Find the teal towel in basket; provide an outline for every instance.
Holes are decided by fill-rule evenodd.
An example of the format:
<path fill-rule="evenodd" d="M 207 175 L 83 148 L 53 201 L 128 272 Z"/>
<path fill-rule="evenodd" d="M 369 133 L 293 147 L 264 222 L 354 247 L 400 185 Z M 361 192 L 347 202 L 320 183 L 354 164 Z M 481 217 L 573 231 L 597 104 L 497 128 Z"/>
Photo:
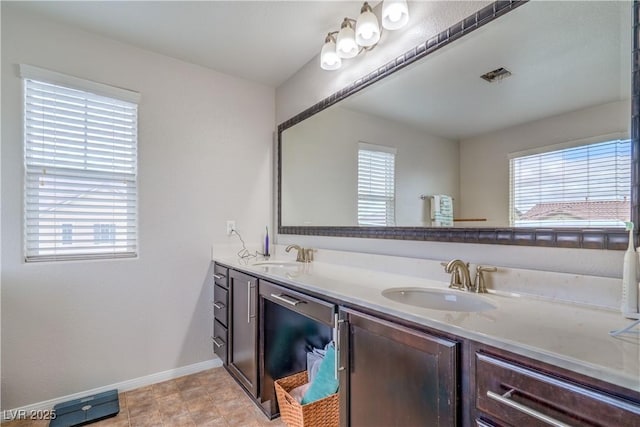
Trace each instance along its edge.
<path fill-rule="evenodd" d="M 338 381 L 335 377 L 335 362 L 336 354 L 334 346 L 330 346 L 327 350 L 326 354 L 321 363 L 315 378 L 311 383 L 301 402 L 304 405 L 324 398 L 335 393 L 338 389 Z"/>

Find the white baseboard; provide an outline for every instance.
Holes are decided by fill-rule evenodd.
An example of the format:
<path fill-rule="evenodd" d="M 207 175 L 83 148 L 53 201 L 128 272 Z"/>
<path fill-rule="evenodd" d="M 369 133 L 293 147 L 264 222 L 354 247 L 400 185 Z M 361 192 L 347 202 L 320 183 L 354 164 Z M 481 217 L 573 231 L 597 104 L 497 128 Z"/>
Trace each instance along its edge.
<path fill-rule="evenodd" d="M 145 376 L 76 393 L 32 404 L 17 408 L 2 411 L 2 416 L 0 422 L 8 421 L 16 417 L 16 414 L 22 413 L 30 414 L 36 411 L 51 410 L 54 405 L 71 400 L 76 399 L 114 389 L 123 392 L 188 375 L 196 373 L 205 370 L 222 366 L 222 361 L 217 358 L 194 364 L 152 374 Z"/>

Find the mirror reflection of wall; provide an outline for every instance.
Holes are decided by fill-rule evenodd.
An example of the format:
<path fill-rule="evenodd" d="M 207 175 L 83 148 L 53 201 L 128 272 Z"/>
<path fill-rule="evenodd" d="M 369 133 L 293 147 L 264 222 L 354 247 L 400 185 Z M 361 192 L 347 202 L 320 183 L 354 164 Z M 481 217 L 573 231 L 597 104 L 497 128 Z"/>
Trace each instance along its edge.
<path fill-rule="evenodd" d="M 448 194 L 457 200 L 459 192 L 459 151 L 457 142 L 434 136 L 397 122 L 358 112 L 335 105 L 284 131 L 282 141 L 282 223 L 288 225 L 321 226 L 339 225 L 350 226 L 363 225 L 358 223 L 358 150 L 360 142 L 394 149 L 396 153 L 395 180 L 395 224 L 405 226 L 431 226 L 429 201 L 420 199 L 421 194 Z"/>
<path fill-rule="evenodd" d="M 514 157 L 548 152 L 576 145 L 628 139 L 631 110 L 631 2 L 530 2 L 392 75 L 289 128 L 282 133 L 282 225 L 317 226 L 365 226 L 358 218 L 358 144 L 362 142 L 396 149 L 393 221 L 386 220 L 386 225 L 429 227 L 438 225 L 431 210 L 434 195 L 451 196 L 456 227 L 502 227 L 521 226 L 544 227 L 604 227 L 621 225 L 629 216 L 630 178 L 627 155 L 622 150 L 609 157 L 621 160 L 595 169 L 601 155 L 595 155 L 583 175 L 599 175 L 598 179 L 575 181 L 571 175 L 561 198 L 528 193 L 526 197 L 537 197 L 536 202 L 517 202 L 510 169 Z M 480 78 L 485 73 L 504 68 L 493 83 Z M 575 187 L 602 187 L 591 192 L 570 190 Z M 608 209 L 610 218 L 600 216 Z"/>

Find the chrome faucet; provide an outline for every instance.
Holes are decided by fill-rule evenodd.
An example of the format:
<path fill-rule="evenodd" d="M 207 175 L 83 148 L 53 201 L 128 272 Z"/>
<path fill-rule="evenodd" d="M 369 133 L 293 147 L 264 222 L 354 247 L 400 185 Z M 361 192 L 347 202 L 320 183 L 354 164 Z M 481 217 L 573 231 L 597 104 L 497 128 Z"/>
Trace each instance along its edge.
<path fill-rule="evenodd" d="M 468 265 L 468 264 L 459 259 L 455 259 L 447 263 L 445 267 L 445 272 L 450 273 L 451 277 L 449 288 L 464 290 L 471 290 L 472 286 Z"/>
<path fill-rule="evenodd" d="M 478 265 L 473 283 L 471 281 L 469 268 L 469 264 L 459 259 L 454 259 L 447 263 L 441 263 L 445 268 L 445 272 L 451 274 L 449 289 L 450 288 L 469 291 L 479 293 L 488 293 L 485 285 L 484 272 L 493 272 L 498 271 L 496 267 Z"/>
<path fill-rule="evenodd" d="M 313 249 L 306 249 L 295 244 L 291 244 L 284 249 L 288 253 L 292 249 L 297 249 L 297 254 L 296 261 L 299 262 L 309 263 L 309 262 L 313 261 Z"/>

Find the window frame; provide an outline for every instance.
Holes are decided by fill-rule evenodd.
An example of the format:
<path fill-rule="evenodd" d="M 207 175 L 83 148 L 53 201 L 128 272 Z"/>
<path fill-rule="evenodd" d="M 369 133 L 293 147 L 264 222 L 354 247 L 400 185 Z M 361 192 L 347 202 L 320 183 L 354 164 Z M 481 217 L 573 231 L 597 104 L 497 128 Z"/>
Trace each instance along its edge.
<path fill-rule="evenodd" d="M 509 192 L 508 210 L 509 226 L 516 228 L 521 227 L 545 229 L 563 229 L 578 228 L 586 230 L 593 229 L 601 229 L 621 227 L 620 225 L 597 224 L 598 221 L 604 222 L 606 220 L 574 220 L 574 223 L 560 221 L 556 222 L 539 220 L 537 224 L 517 224 L 515 217 L 515 194 L 514 161 L 527 157 L 532 157 L 538 155 L 542 156 L 548 154 L 600 144 L 629 143 L 629 180 L 632 181 L 631 165 L 633 162 L 633 142 L 627 133 L 619 132 L 607 134 L 586 138 L 525 150 L 513 152 L 508 154 Z M 631 202 L 631 185 L 628 185 L 629 192 L 623 201 Z M 630 204 L 627 221 L 631 221 L 632 213 L 632 208 Z M 563 200 L 564 203 L 578 202 L 582 200 Z M 585 221 L 585 224 L 577 224 L 578 221 Z M 539 199 L 545 197 L 539 195 Z M 591 199 L 591 201 L 597 201 L 597 199 Z"/>
<path fill-rule="evenodd" d="M 376 227 L 395 226 L 396 214 L 396 174 L 397 148 L 389 146 L 380 145 L 359 141 L 357 147 L 357 210 L 357 224 L 360 226 L 371 226 Z M 360 192 L 360 186 L 361 180 L 360 167 L 361 151 L 367 151 L 388 154 L 393 156 L 393 169 L 392 173 L 393 185 L 391 192 L 393 196 L 375 196 L 369 193 L 368 198 L 362 198 Z M 361 215 L 360 203 L 362 199 L 371 202 L 376 200 L 385 202 L 385 224 L 379 224 L 368 222 L 363 223 L 360 219 Z M 388 171 L 385 171 L 385 179 L 388 179 Z M 388 192 L 387 188 L 384 192 Z"/>
<path fill-rule="evenodd" d="M 23 157 L 23 186 L 22 193 L 24 202 L 22 207 L 23 259 L 25 263 L 122 259 L 138 257 L 140 248 L 139 223 L 139 181 L 138 177 L 139 115 L 140 94 L 137 92 L 92 81 L 25 64 L 20 64 L 19 73 L 23 95 L 21 99 L 22 105 Z M 128 182 L 124 194 L 127 199 L 125 218 L 126 231 L 120 231 L 126 242 L 123 246 L 116 243 L 116 229 L 113 219 L 98 219 L 99 206 L 114 206 L 121 202 L 114 196 L 117 192 L 111 183 L 118 182 L 120 173 L 114 171 L 101 173 L 95 167 L 86 169 L 55 164 L 59 159 L 40 157 L 46 161 L 53 160 L 54 168 L 63 173 L 72 173 L 77 176 L 69 181 L 75 189 L 65 191 L 87 191 L 80 189 L 80 182 L 95 179 L 97 174 L 102 174 L 101 180 L 112 189 L 105 192 L 106 196 L 96 196 L 103 201 L 96 204 L 88 199 L 87 205 L 84 209 L 90 216 L 84 219 L 106 224 L 109 228 L 109 241 L 105 240 L 88 239 L 83 242 L 85 249 L 73 248 L 73 235 L 77 232 L 75 222 L 66 217 L 53 221 L 50 226 L 53 239 L 49 248 L 43 249 L 38 241 L 34 244 L 27 237 L 42 239 L 40 225 L 29 225 L 27 207 L 39 207 L 40 200 L 33 203 L 28 200 L 28 195 L 39 197 L 38 190 L 29 189 L 28 180 L 37 177 L 28 168 L 34 169 L 34 159 L 28 157 L 28 147 L 34 147 L 33 141 L 28 141 L 27 112 L 27 87 L 33 82 L 32 89 L 39 85 L 55 85 L 62 91 L 82 91 L 89 101 L 94 103 L 106 98 L 115 105 L 120 104 L 133 114 L 133 121 L 129 128 L 129 136 L 127 140 L 131 147 L 131 152 L 124 154 L 117 153 L 113 145 L 108 143 L 101 150 L 115 162 L 113 153 L 123 156 L 131 171 L 126 173 Z M 75 112 L 61 124 L 54 122 L 53 129 L 54 134 L 70 120 L 86 117 L 83 113 Z M 78 147 L 72 150 L 88 150 L 86 137 L 72 143 Z M 57 200 L 64 191 L 54 186 L 51 191 L 50 200 Z M 87 245 L 92 243 L 97 248 L 102 247 L 106 250 L 89 249 Z M 90 234 L 87 223 L 84 227 L 86 237 Z M 51 148 L 59 149 L 55 139 Z M 101 236 L 106 234 L 101 228 Z M 45 165 L 43 173 L 48 169 Z M 60 176 L 53 173 L 52 177 Z M 80 215 L 83 208 L 79 207 Z"/>

